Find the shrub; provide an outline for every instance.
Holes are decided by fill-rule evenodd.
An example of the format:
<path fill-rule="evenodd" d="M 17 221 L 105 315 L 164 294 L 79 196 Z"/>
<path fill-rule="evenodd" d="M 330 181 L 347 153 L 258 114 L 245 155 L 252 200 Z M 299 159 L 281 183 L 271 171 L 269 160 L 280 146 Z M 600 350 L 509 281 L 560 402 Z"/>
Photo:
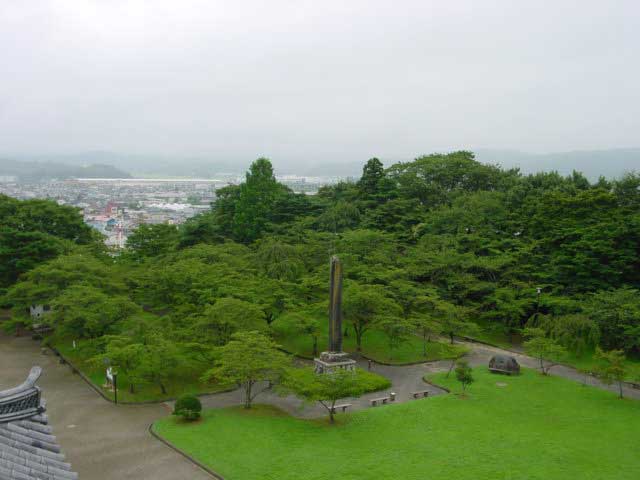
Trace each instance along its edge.
<path fill-rule="evenodd" d="M 178 398 L 175 405 L 173 414 L 179 416 L 188 421 L 193 421 L 199 419 L 202 406 L 200 400 L 196 396 L 189 394 L 185 394 Z"/>

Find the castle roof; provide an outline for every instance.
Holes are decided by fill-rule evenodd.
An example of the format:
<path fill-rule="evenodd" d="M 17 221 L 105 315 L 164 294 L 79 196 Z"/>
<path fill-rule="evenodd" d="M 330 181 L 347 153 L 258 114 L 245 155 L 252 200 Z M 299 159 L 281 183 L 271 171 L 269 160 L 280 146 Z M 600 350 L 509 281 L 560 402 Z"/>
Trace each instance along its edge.
<path fill-rule="evenodd" d="M 42 372 L 41 367 L 33 366 L 25 382 L 16 387 L 0 392 L 0 480 L 74 480 L 78 478 L 77 473 L 71 471 L 71 465 L 67 463 L 48 422 L 44 400 L 41 395 L 41 389 L 35 384 Z"/>

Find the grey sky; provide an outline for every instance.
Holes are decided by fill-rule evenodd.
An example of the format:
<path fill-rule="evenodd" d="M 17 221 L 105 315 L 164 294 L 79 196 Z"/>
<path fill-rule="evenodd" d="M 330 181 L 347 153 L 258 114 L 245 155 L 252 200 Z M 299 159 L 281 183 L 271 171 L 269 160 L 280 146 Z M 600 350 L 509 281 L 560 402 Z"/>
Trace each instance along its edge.
<path fill-rule="evenodd" d="M 536 152 L 637 146 L 640 119 L 640 1 L 542 1 L 443 1 L 335 1 L 95 0 L 40 1 L 0 0 L 0 153 L 53 153 L 95 150 L 176 155 L 206 155 L 247 159 L 263 154 L 283 160 L 359 160 L 374 155 L 399 158 L 453 148 L 510 148 Z"/>

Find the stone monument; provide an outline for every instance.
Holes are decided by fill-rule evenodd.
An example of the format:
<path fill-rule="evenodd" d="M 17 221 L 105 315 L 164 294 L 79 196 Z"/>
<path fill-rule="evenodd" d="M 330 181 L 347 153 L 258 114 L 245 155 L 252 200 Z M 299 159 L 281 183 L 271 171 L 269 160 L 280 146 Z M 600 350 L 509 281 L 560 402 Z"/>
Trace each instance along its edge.
<path fill-rule="evenodd" d="M 356 363 L 353 359 L 349 358 L 348 354 L 342 351 L 342 313 L 341 309 L 342 291 L 342 266 L 338 257 L 333 256 L 331 260 L 330 269 L 330 292 L 329 311 L 329 340 L 328 351 L 322 352 L 319 358 L 315 358 L 315 369 L 316 373 L 330 373 L 339 369 L 354 371 Z"/>

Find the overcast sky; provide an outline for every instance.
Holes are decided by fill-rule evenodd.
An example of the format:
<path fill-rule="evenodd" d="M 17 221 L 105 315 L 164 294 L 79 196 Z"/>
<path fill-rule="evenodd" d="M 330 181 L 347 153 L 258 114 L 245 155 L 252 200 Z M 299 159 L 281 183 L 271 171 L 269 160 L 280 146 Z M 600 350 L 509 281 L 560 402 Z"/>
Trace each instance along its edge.
<path fill-rule="evenodd" d="M 399 158 L 454 148 L 502 148 L 538 152 L 639 146 L 640 119 L 640 3 L 636 0 L 435 1 L 317 0 L 312 1 L 172 0 L 0 0 L 0 153 L 64 153 L 99 150 L 120 152 L 243 158 L 265 155 L 283 160 L 360 160 L 374 155 Z"/>

